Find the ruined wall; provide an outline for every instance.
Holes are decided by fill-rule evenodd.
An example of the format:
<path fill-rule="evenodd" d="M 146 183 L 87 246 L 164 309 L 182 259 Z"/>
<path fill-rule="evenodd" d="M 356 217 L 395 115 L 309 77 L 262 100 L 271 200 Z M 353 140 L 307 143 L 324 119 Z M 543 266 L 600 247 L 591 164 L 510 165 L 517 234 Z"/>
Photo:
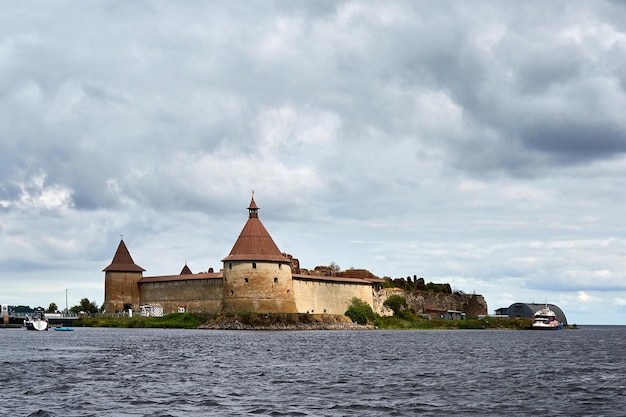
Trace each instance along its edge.
<path fill-rule="evenodd" d="M 379 314 L 385 316 L 389 316 L 394 313 L 383 306 L 384 301 L 390 296 L 394 294 L 400 295 L 406 299 L 409 307 L 413 309 L 416 313 L 427 313 L 432 310 L 454 310 L 461 311 L 466 313 L 467 318 L 475 318 L 479 315 L 487 315 L 487 304 L 482 295 L 470 294 L 445 294 L 432 292 L 422 291 L 409 292 L 398 288 L 384 288 L 375 293 L 373 304 L 374 311 Z"/>
<path fill-rule="evenodd" d="M 297 311 L 301 313 L 309 313 L 320 314 L 324 313 L 342 315 L 346 312 L 352 298 L 356 297 L 372 305 L 373 303 L 373 293 L 371 285 L 307 280 L 294 278 L 293 283 L 294 289 L 296 296 L 296 303 Z"/>
<path fill-rule="evenodd" d="M 179 306 L 186 306 L 188 312 L 219 313 L 222 309 L 223 289 L 222 278 L 218 279 L 201 279 L 166 281 L 141 283 L 139 287 L 141 304 L 159 304 L 163 306 L 165 314 L 177 312 Z"/>

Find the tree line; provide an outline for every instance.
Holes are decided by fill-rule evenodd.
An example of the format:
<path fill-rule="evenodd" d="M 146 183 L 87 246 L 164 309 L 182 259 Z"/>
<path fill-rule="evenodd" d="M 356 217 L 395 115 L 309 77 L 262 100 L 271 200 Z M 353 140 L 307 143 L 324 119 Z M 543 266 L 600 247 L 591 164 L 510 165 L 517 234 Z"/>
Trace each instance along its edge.
<path fill-rule="evenodd" d="M 101 308 L 97 306 L 96 301 L 90 301 L 87 297 L 80 300 L 78 305 L 73 306 L 69 308 L 69 313 L 77 314 L 82 313 L 91 314 L 95 314 L 101 311 Z M 47 313 L 58 313 L 60 312 L 56 303 L 52 302 L 45 311 Z"/>

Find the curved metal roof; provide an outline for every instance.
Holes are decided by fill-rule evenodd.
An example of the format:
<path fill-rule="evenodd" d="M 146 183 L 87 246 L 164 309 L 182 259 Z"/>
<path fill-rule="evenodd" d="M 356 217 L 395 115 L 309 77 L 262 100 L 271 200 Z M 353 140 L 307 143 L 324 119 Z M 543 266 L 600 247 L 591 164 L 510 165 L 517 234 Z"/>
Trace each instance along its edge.
<path fill-rule="evenodd" d="M 567 325 L 567 320 L 565 315 L 563 311 L 557 306 L 553 304 L 521 303 L 515 303 L 508 307 L 507 312 L 508 316 L 512 318 L 516 317 L 529 318 L 539 310 L 547 305 L 551 310 L 555 313 L 558 320 L 565 325 Z"/>

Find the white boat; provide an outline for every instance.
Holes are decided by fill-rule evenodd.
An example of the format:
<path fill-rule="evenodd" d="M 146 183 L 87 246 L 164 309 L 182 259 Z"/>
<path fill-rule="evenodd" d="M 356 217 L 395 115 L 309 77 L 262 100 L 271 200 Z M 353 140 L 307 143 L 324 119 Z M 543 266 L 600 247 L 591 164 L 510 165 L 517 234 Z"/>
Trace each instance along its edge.
<path fill-rule="evenodd" d="M 27 330 L 47 331 L 49 327 L 48 321 L 41 315 L 37 316 L 26 316 L 26 320 L 25 320 L 24 324 Z"/>
<path fill-rule="evenodd" d="M 532 317 L 533 321 L 532 328 L 534 329 L 538 329 L 555 330 L 563 328 L 563 324 L 559 322 L 554 311 L 553 311 L 546 305 L 536 312 Z"/>

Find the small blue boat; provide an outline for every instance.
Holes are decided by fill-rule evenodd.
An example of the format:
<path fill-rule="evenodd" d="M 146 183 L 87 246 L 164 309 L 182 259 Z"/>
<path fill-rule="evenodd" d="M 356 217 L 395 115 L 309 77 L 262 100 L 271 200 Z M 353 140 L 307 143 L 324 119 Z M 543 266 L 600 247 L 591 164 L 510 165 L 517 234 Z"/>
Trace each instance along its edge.
<path fill-rule="evenodd" d="M 72 331 L 75 330 L 71 327 L 54 327 L 53 329 L 56 331 Z"/>

